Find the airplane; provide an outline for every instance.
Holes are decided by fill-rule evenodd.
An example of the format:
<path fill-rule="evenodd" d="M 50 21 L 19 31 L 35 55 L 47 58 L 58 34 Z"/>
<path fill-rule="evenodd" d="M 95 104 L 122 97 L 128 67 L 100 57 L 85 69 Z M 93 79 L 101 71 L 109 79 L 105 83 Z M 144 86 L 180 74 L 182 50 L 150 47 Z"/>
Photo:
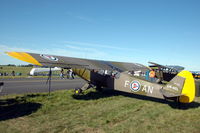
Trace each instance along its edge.
<path fill-rule="evenodd" d="M 166 64 L 166 66 L 153 62 L 147 62 L 152 65 L 149 65 L 150 68 L 155 70 L 156 72 L 156 77 L 160 80 L 157 82 L 168 81 L 168 82 L 177 75 L 180 71 L 184 70 L 184 67 L 176 65 L 172 65 L 168 66 Z"/>
<path fill-rule="evenodd" d="M 100 91 L 104 88 L 138 95 L 152 97 L 160 99 L 172 100 L 179 103 L 190 103 L 194 101 L 195 97 L 199 97 L 199 90 L 196 90 L 194 78 L 191 72 L 184 70 L 180 71 L 172 80 L 165 84 L 159 84 L 153 81 L 145 80 L 145 72 L 152 69 L 144 65 L 138 63 L 116 62 L 112 61 L 96 60 L 77 58 L 72 57 L 56 56 L 52 55 L 31 53 L 23 52 L 5 52 L 10 56 L 29 63 L 40 66 L 47 66 L 51 68 L 54 67 L 67 68 L 71 68 L 75 74 L 79 76 L 88 82 L 81 88 L 75 90 L 75 94 L 79 94 L 83 93 L 83 91 L 88 89 L 92 87 Z M 135 71 L 136 72 L 140 73 L 135 75 Z"/>
<path fill-rule="evenodd" d="M 147 62 L 152 65 L 149 65 L 150 68 L 155 70 L 156 72 L 156 76 L 159 80 L 156 82 L 160 83 L 164 81 L 168 81 L 168 82 L 173 78 L 181 71 L 185 69 L 183 66 L 173 65 L 166 65 L 166 66 L 153 62 Z M 190 71 L 192 74 L 195 80 L 195 84 L 199 84 L 198 82 L 200 82 L 198 79 L 200 79 L 200 72 L 198 71 Z M 197 85 L 195 86 L 199 87 Z"/>
<path fill-rule="evenodd" d="M 195 79 L 200 79 L 200 72 L 198 71 L 192 71 L 192 73 Z"/>

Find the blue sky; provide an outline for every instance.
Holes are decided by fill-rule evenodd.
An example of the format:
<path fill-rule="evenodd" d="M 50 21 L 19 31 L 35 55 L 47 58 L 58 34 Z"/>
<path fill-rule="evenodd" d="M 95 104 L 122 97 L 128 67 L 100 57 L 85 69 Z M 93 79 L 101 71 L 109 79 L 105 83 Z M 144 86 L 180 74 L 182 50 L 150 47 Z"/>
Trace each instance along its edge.
<path fill-rule="evenodd" d="M 156 62 L 165 65 L 179 65 L 183 66 L 188 70 L 200 70 L 200 63 L 199 59 L 200 47 L 200 0 L 55 0 L 0 0 L 0 64 L 27 64 L 12 58 L 4 54 L 5 51 L 20 51 L 58 55 L 93 59 L 108 60 L 130 62 L 135 62 L 148 65 L 148 61 Z"/>

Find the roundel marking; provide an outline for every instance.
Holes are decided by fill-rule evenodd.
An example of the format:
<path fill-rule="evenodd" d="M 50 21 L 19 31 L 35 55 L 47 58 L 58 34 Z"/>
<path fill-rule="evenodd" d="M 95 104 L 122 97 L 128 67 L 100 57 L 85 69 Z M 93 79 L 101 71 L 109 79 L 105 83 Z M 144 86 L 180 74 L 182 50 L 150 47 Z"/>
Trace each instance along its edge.
<path fill-rule="evenodd" d="M 58 61 L 58 58 L 48 55 L 41 54 L 40 56 L 45 59 L 52 61 Z"/>
<path fill-rule="evenodd" d="M 130 85 L 130 89 L 135 92 L 139 91 L 141 87 L 140 83 L 137 81 L 132 81 Z"/>

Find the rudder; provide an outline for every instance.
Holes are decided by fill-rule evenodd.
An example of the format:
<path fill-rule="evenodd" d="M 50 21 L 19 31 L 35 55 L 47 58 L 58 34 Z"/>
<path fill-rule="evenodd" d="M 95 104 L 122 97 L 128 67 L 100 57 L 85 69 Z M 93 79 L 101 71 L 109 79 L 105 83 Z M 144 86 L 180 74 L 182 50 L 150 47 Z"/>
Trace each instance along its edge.
<path fill-rule="evenodd" d="M 195 96 L 195 84 L 193 76 L 191 72 L 184 70 L 183 70 L 174 77 L 170 82 L 166 84 L 161 91 L 162 91 L 163 96 L 167 99 L 171 99 L 173 98 L 182 103 L 190 103 L 194 100 Z"/>

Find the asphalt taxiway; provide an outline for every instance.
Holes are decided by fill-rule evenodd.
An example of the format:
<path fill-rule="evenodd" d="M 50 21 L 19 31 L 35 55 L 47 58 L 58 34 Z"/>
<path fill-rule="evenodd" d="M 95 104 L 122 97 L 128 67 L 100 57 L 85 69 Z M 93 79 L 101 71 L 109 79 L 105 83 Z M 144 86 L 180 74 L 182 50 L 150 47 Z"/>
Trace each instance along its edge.
<path fill-rule="evenodd" d="M 2 82 L 4 83 L 2 91 L 0 92 L 0 96 L 4 95 L 15 94 L 35 93 L 44 92 L 48 92 L 49 90 L 48 83 L 46 84 L 47 79 L 43 78 L 16 78 L 12 79 L 0 79 L 0 82 Z M 83 80 L 79 78 L 73 79 L 74 80 L 68 79 L 66 79 L 52 78 L 51 83 L 51 91 L 59 90 L 63 90 L 66 89 L 66 90 L 70 89 L 79 88 L 83 86 L 86 82 Z"/>

